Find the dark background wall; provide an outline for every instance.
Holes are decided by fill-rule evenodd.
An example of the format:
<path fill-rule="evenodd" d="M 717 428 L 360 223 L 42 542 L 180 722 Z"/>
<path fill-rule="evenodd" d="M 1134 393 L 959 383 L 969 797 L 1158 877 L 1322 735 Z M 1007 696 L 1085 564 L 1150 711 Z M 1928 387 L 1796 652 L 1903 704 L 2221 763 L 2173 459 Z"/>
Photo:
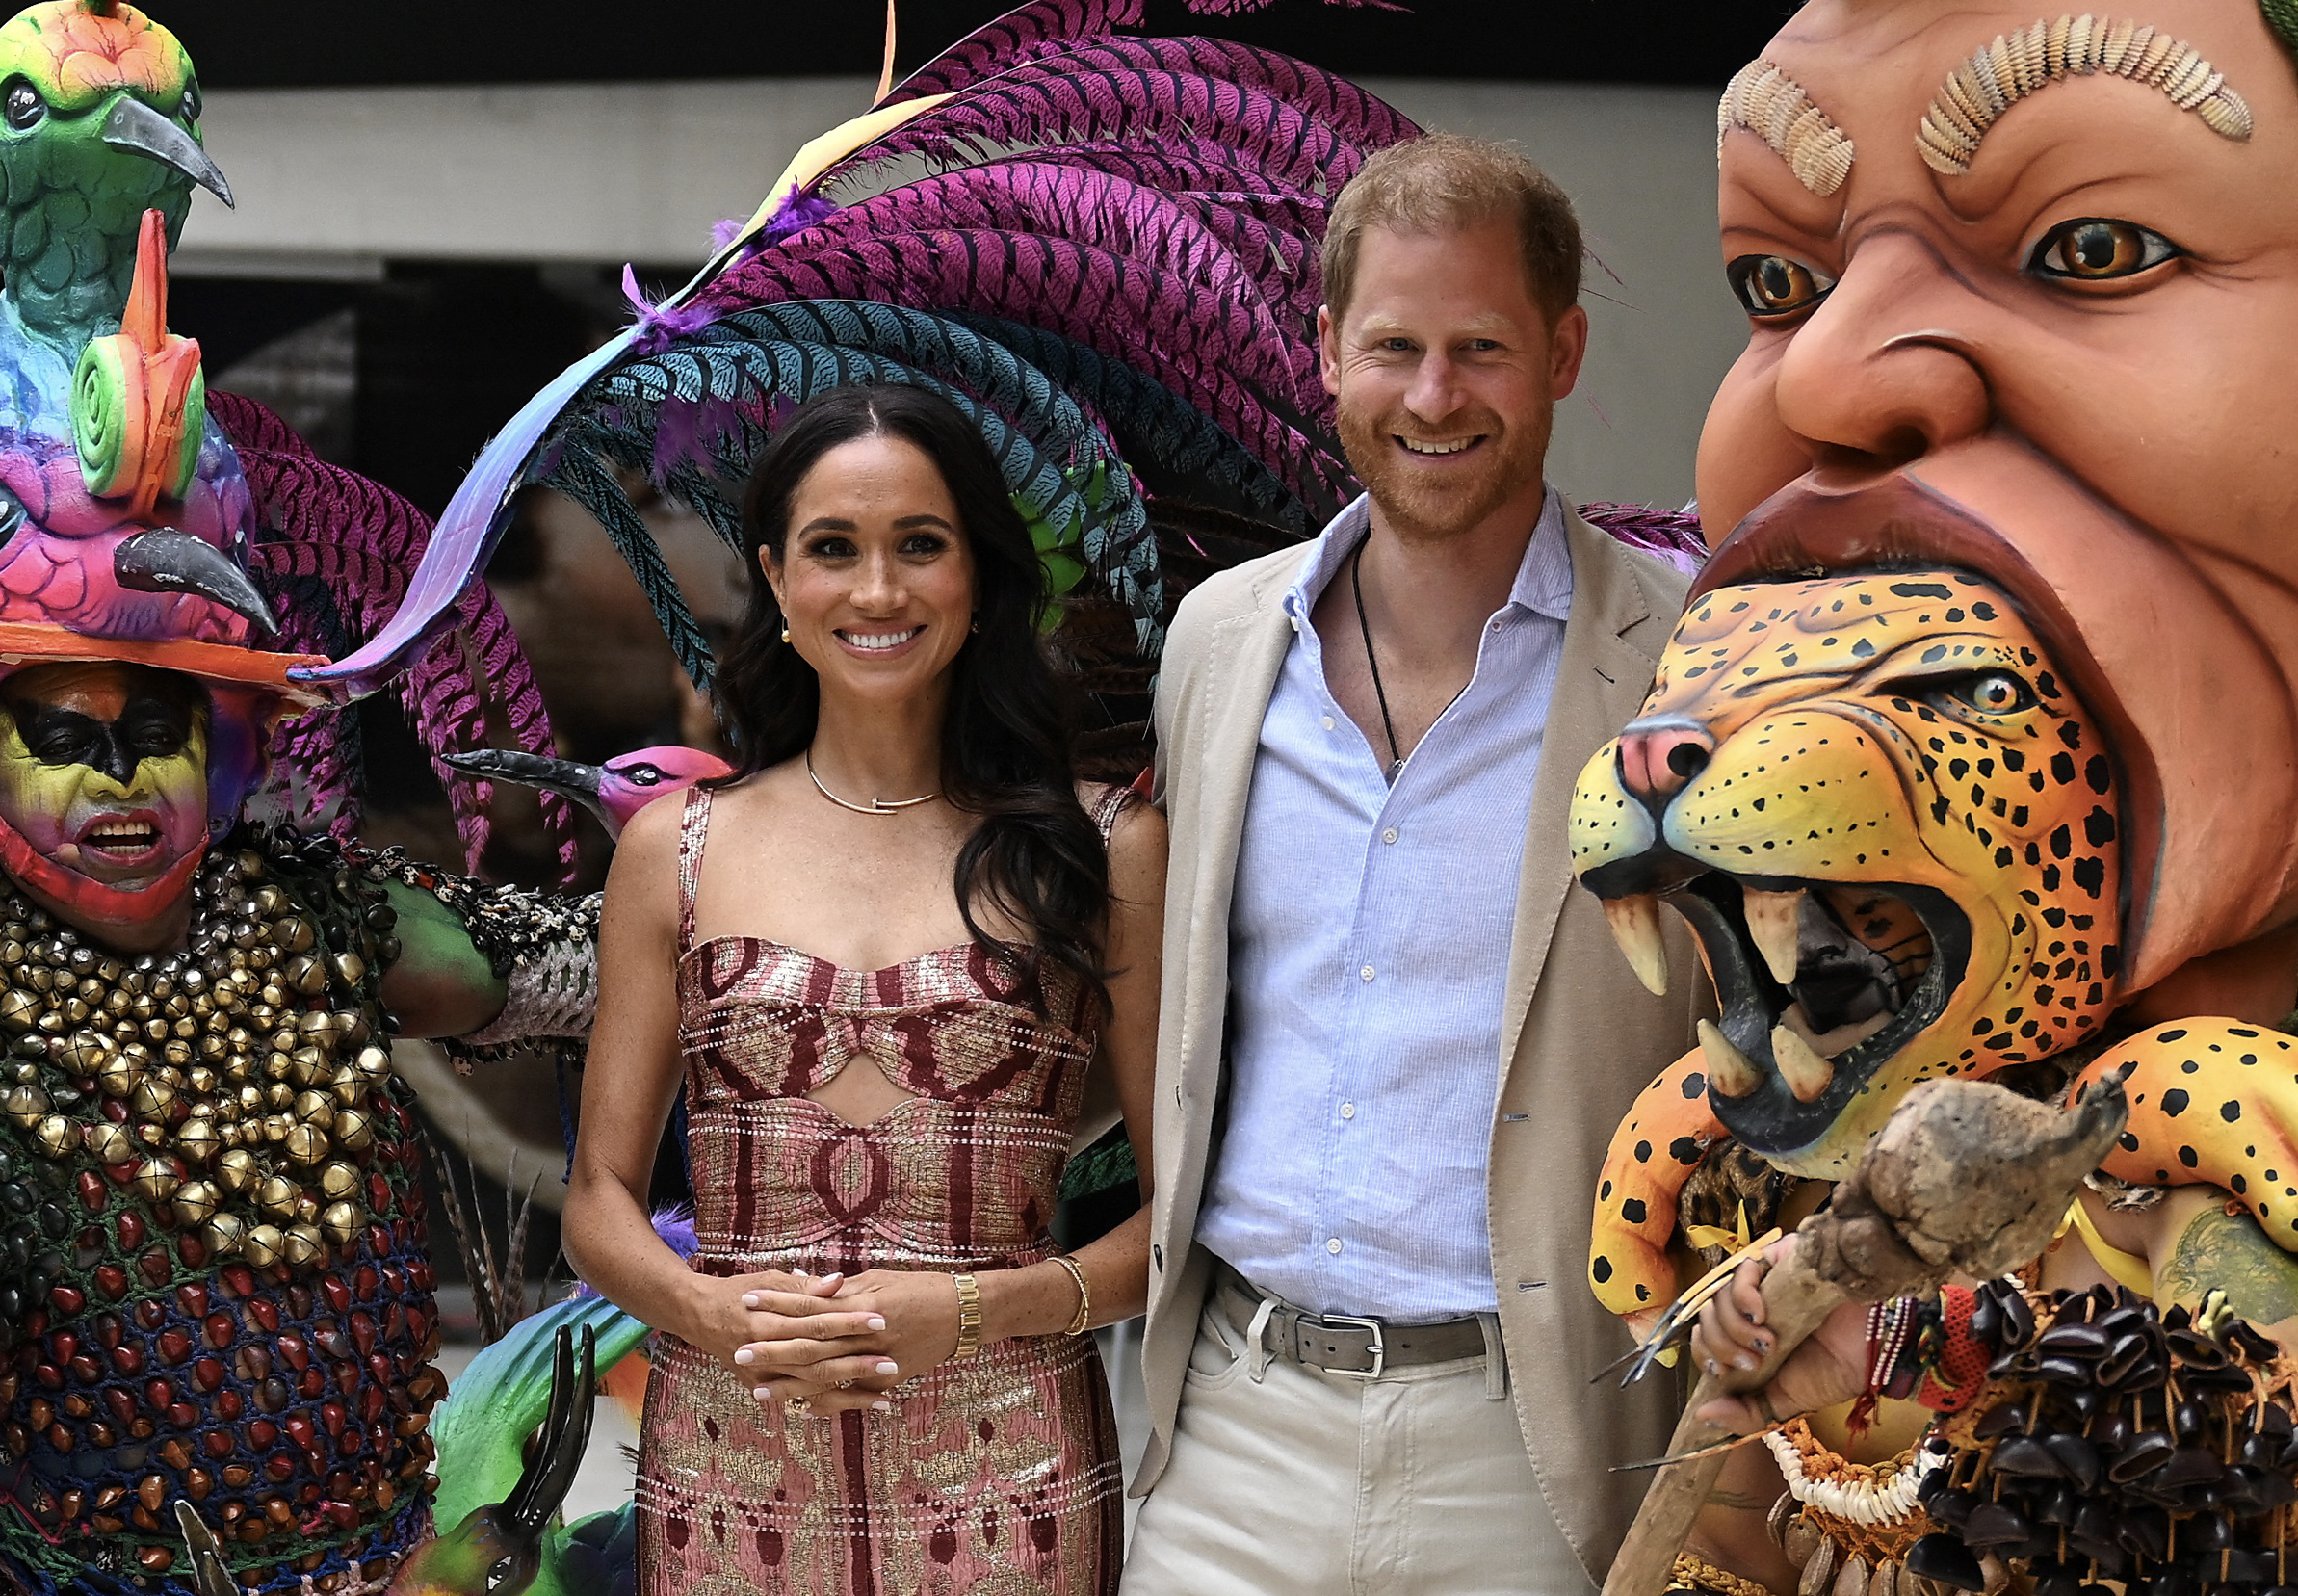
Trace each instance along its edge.
<path fill-rule="evenodd" d="M 212 88 L 661 79 L 876 72 L 883 39 L 883 10 L 868 0 L 697 5 L 569 3 L 547 7 L 474 4 L 464 0 L 396 0 L 386 5 L 297 4 L 294 0 L 154 0 L 149 12 L 195 46 L 203 78 Z M 1159 33 L 1209 32 L 1287 51 L 1344 74 L 1705 86 L 1719 83 L 1745 62 L 1795 7 L 1777 0 L 1436 0 L 1405 8 L 1323 6 L 1290 0 L 1250 15 L 1214 17 L 1192 13 L 1175 0 L 1150 0 L 1146 28 Z M 901 0 L 901 65 L 905 68 L 1010 8 L 994 0 Z"/>

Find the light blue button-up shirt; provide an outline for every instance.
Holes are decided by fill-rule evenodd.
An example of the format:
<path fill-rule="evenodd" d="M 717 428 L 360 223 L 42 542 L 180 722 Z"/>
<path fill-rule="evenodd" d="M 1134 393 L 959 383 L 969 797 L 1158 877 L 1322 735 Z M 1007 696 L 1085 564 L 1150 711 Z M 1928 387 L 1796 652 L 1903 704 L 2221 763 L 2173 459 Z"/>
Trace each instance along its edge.
<path fill-rule="evenodd" d="M 1485 625 L 1472 680 L 1414 749 L 1392 788 L 1383 777 L 1388 760 L 1338 704 L 1328 686 L 1313 607 L 1368 532 L 1369 502 L 1360 498 L 1325 528 L 1283 602 L 1295 632 L 1264 720 L 1236 876 L 1231 921 L 1226 1124 L 1199 1223 L 1198 1240 L 1259 1287 L 1312 1311 L 1425 1321 L 1497 1309 L 1485 1200 L 1490 1138 L 1498 1094 L 1501 1018 L 1528 810 L 1574 586 L 1560 498 L 1551 489 L 1505 605 Z"/>

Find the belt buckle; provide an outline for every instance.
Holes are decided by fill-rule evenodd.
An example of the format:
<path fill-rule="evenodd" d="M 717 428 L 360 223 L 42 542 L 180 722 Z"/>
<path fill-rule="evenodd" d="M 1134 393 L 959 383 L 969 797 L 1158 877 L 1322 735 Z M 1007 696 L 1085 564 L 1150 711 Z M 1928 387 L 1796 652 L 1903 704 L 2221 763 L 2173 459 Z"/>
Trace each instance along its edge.
<path fill-rule="evenodd" d="M 1385 1331 L 1382 1321 L 1377 1319 L 1340 1315 L 1316 1315 L 1319 1326 L 1356 1328 L 1368 1332 L 1371 1340 L 1371 1368 L 1366 1371 L 1324 1369 L 1325 1373 L 1368 1381 L 1381 1378 L 1385 1372 L 1386 1362 Z"/>

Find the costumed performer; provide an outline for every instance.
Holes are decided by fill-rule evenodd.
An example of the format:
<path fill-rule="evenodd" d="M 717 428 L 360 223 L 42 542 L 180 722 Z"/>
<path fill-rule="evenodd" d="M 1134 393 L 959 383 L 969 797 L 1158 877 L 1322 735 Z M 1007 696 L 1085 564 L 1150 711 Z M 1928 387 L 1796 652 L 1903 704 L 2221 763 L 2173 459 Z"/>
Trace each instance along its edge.
<path fill-rule="evenodd" d="M 1677 1248 L 1714 1264 L 1749 1247 L 1692 1343 L 1704 1367 L 1750 1375 L 1777 1352 L 1756 1287 L 1789 1232 L 1857 1164 L 1868 1138 L 1920 1082 L 1977 1077 L 2050 1102 L 2128 1067 L 2128 1126 L 2068 1212 L 2059 1241 L 2014 1278 L 1842 1310 L 1759 1392 L 1708 1410 L 1766 1443 L 1737 1452 L 1676 1578 L 1695 1588 L 1867 1592 L 2025 1583 L 2049 1596 L 2112 1583 L 2158 1593 L 2285 1586 L 2298 1449 L 2288 1446 L 2298 1293 L 2298 1040 L 2281 1030 L 2298 998 L 2298 842 L 2288 820 L 2298 754 L 2298 459 L 2284 444 L 2298 419 L 2280 353 L 2298 333 L 2298 18 L 2279 0 L 2163 0 L 2102 13 L 1817 0 L 1733 82 L 1720 109 L 1724 256 L 1752 337 L 1714 403 L 1701 448 L 1700 503 L 1715 546 L 1642 714 L 1586 768 L 1573 811 L 1575 860 L 1640 967 L 1660 971 L 1658 903 L 1676 905 L 1698 930 L 1722 1015 L 1623 1121 L 1599 1188 L 1590 1277 L 1607 1305 L 1646 1325 L 1678 1293 Z"/>
<path fill-rule="evenodd" d="M 431 1530 L 428 1415 L 443 1390 L 411 1096 L 391 1071 L 391 1033 L 473 1037 L 480 1044 L 587 1031 L 593 908 L 495 888 L 355 849 L 357 742 L 344 693 L 296 679 L 390 616 L 429 529 L 404 501 L 322 461 L 260 406 L 204 390 L 197 345 L 168 333 L 166 255 L 197 183 L 229 194 L 199 142 L 199 91 L 181 45 L 129 6 L 61 0 L 0 25 L 0 161 L 8 254 L 0 302 L 0 1206 L 1 1571 L 16 1589 L 193 1590 L 187 1524 L 208 1580 L 277 1591 L 378 1590 Z M 432 621 L 439 642 L 369 677 L 401 686 L 417 728 L 436 751 L 477 748 L 494 708 L 532 749 L 549 746 L 539 697 L 499 609 L 465 568 Z M 568 1483 L 581 1440 L 559 1426 L 518 1489 L 524 1512 L 469 1576 L 483 1589 L 528 1555 Z M 467 788 L 457 798 L 476 856 L 483 808 Z"/>

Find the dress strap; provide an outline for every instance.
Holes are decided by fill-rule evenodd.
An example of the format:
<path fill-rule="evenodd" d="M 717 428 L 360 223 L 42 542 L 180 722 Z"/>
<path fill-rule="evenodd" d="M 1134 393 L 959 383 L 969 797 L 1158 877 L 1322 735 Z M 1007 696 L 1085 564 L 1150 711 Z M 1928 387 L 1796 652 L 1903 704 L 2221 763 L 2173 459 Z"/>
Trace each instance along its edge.
<path fill-rule="evenodd" d="M 712 800 L 716 790 L 706 784 L 688 788 L 684 800 L 681 823 L 678 858 L 679 903 L 679 931 L 678 952 L 682 956 L 692 943 L 695 921 L 695 899 L 709 827 Z"/>
<path fill-rule="evenodd" d="M 1101 787 L 1095 799 L 1088 809 L 1088 816 L 1106 844 L 1111 836 L 1116 820 L 1130 804 L 1140 797 L 1134 788 L 1108 783 Z"/>

